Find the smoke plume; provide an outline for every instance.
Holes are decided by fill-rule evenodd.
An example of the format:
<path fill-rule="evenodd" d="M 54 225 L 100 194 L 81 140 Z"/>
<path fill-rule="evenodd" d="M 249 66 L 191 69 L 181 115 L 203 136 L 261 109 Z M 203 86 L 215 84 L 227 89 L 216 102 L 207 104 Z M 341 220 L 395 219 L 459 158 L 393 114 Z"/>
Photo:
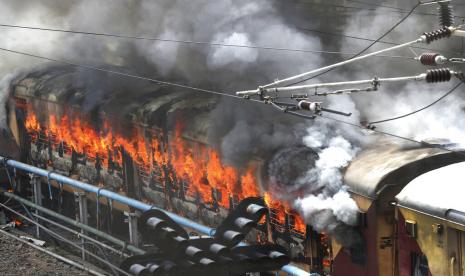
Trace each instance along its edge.
<path fill-rule="evenodd" d="M 194 1 L 178 0 L 104 0 L 52 1 L 0 0 L 0 17 L 3 23 L 183 40 L 231 44 L 272 46 L 278 48 L 287 48 L 355 52 L 372 42 L 306 32 L 305 28 L 315 28 L 334 33 L 377 38 L 405 14 L 391 9 L 381 8 L 358 11 L 354 9 L 341 13 L 333 8 L 295 1 L 263 0 L 198 0 Z M 269 107 L 225 98 L 213 109 L 208 132 L 208 142 L 222 151 L 222 158 L 229 164 L 244 166 L 252 158 L 268 159 L 269 188 L 293 205 L 316 230 L 329 232 L 344 245 L 355 248 L 363 243 L 351 226 L 355 223 L 357 207 L 349 195 L 343 181 L 343 170 L 370 139 L 353 127 L 320 119 L 310 122 L 278 113 Z M 348 57 L 344 55 L 317 55 L 309 53 L 277 51 L 155 41 L 130 40 L 15 29 L 1 27 L 1 47 L 92 65 L 112 66 L 132 73 L 194 86 L 228 92 L 254 88 L 274 80 L 313 69 Z M 429 85 L 407 84 L 382 86 L 379 92 L 314 99 L 323 101 L 325 106 L 353 114 L 349 121 L 356 124 L 398 115 L 430 103 L 451 86 L 447 84 Z M 425 139 L 440 136 L 465 144 L 463 112 L 464 104 L 463 87 L 458 92 L 419 115 L 377 126 L 382 130 L 417 139 Z M 382 78 L 417 74 L 427 70 L 412 59 L 377 57 L 332 72 L 312 81 L 333 81 L 372 78 L 374 73 Z M 82 69 L 74 83 L 88 91 L 81 107 L 87 112 L 98 112 L 102 102 L 124 96 L 125 105 L 141 95 L 135 81 L 123 79 L 101 83 L 103 76 Z M 421 33 L 439 28 L 436 17 L 414 14 L 383 40 L 402 42 L 416 39 Z M 6 98 L 10 72 L 24 70 L 43 64 L 41 60 L 0 52 L 1 100 Z M 436 48 L 447 50 L 449 55 L 461 55 L 459 47 L 460 41 L 452 39 L 432 44 Z M 417 1 L 396 1 L 406 10 Z M 126 91 L 117 95 L 111 87 L 123 85 Z M 392 54 L 411 57 L 413 53 L 408 49 Z M 370 51 L 389 46 L 378 42 Z M 464 14 L 464 6 L 455 9 L 457 14 Z M 419 12 L 429 13 L 428 7 L 421 7 Z M 6 116 L 1 112 L 0 123 L 4 124 Z M 335 0 L 324 4 L 341 4 Z M 291 195 L 284 197 L 282 191 Z M 327 24 L 329 18 L 333 24 Z"/>

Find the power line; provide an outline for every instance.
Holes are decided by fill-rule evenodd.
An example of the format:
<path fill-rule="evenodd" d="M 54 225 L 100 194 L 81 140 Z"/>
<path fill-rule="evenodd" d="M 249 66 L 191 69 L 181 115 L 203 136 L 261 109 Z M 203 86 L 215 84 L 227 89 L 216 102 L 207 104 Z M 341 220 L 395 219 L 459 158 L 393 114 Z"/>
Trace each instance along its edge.
<path fill-rule="evenodd" d="M 446 151 L 460 155 L 465 157 L 465 153 L 463 152 L 458 151 L 439 145 L 434 144 L 434 145 L 424 141 L 419 141 L 414 139 L 383 131 L 375 129 L 369 129 L 369 130 L 379 134 L 387 136 L 406 141 L 418 144 L 422 146 L 426 146 L 433 147 Z M 319 117 L 329 120 L 330 120 L 343 124 L 347 125 L 364 130 L 368 129 L 364 126 L 357 124 L 338 119 L 333 117 L 329 117 L 324 115 L 319 115 Z"/>
<path fill-rule="evenodd" d="M 378 4 L 376 4 L 368 2 L 356 0 L 347 0 L 345 1 L 356 3 L 367 5 L 378 7 L 385 8 L 393 9 L 396 10 L 405 11 L 404 9 L 397 7 L 389 6 Z"/>
<path fill-rule="evenodd" d="M 379 10 L 375 8 L 359 7 L 340 5 L 334 4 L 320 3 L 310 2 L 307 2 L 303 3 L 298 3 L 301 5 L 307 5 L 326 6 L 336 8 L 340 8 L 345 9 L 351 12 L 366 11 L 379 11 Z M 396 10 L 390 10 L 392 11 L 386 10 L 382 11 L 382 12 L 389 13 L 408 14 L 409 12 L 408 10 L 404 10 L 404 9 L 385 6 L 376 5 L 374 5 L 379 7 L 395 9 Z M 416 15 L 423 16 L 437 16 L 437 14 L 432 13 L 415 12 L 412 14 Z M 465 16 L 455 15 L 454 16 L 455 18 L 459 18 L 461 19 L 465 18 Z M 332 12 L 337 12 L 339 11 L 332 9 L 334 10 L 329 10 Z M 298 0 L 293 0 L 296 1 Z"/>
<path fill-rule="evenodd" d="M 420 4 L 419 1 L 410 11 L 410 12 L 395 24 L 386 32 L 380 37 L 374 41 L 373 42 L 358 53 L 350 58 L 349 60 L 357 57 L 364 53 L 364 52 L 370 48 L 389 34 L 398 26 L 408 18 L 415 10 Z M 292 83 L 286 86 L 290 86 L 298 84 L 304 82 L 322 75 L 325 74 L 334 70 L 334 68 L 332 68 L 318 74 L 308 78 Z"/>
<path fill-rule="evenodd" d="M 310 28 L 298 27 L 297 28 L 297 29 L 308 32 L 320 33 L 325 35 L 332 36 L 343 37 L 357 40 L 368 41 L 373 42 L 377 40 L 363 37 L 348 35 L 340 33 L 329 32 Z M 456 54 L 462 54 L 462 53 L 454 51 L 429 48 L 417 46 L 410 46 L 410 48 L 432 51 L 433 51 Z M 379 43 L 391 45 L 400 45 L 400 43 L 385 41 L 381 40 L 377 42 Z"/>
<path fill-rule="evenodd" d="M 389 6 L 381 4 L 377 4 L 369 2 L 357 0 L 344 0 L 350 2 L 363 4 L 366 5 L 378 7 L 385 8 L 387 8 L 402 11 L 406 12 L 408 10 L 406 10 L 402 8 L 391 6 Z M 454 6 L 464 6 L 464 4 L 454 3 L 451 4 Z M 435 15 L 433 14 L 424 14 L 427 15 Z M 414 13 L 417 14 L 419 13 Z"/>
<path fill-rule="evenodd" d="M 138 79 L 164 85 L 170 86 L 187 89 L 200 92 L 217 95 L 234 98 L 242 98 L 235 95 L 224 93 L 217 91 L 199 88 L 181 84 L 162 81 L 147 77 L 111 70 L 93 66 L 80 64 L 62 60 L 37 55 L 18 51 L 13 50 L 4 48 L 0 48 L 0 51 L 3 51 L 18 54 L 35 58 L 54 62 L 69 65 L 76 67 L 113 74 L 126 77 Z M 256 100 L 252 100 L 260 102 L 262 101 Z"/>
<path fill-rule="evenodd" d="M 7 24 L 0 24 L 0 27 L 15 28 L 31 30 L 42 31 L 56 32 L 74 34 L 78 34 L 96 36 L 101 36 L 117 38 L 141 40 L 156 41 L 175 43 L 188 44 L 203 45 L 223 47 L 248 48 L 256 49 L 261 50 L 271 50 L 280 51 L 297 52 L 317 54 L 349 55 L 353 55 L 356 53 L 351 53 L 336 51 L 328 51 L 318 50 L 302 49 L 282 48 L 278 47 L 264 46 L 244 45 L 240 44 L 231 44 L 208 42 L 201 41 L 183 40 L 169 39 L 152 37 L 132 36 L 108 33 L 101 33 L 84 31 L 70 30 L 59 29 L 38 27 L 15 25 Z M 415 58 L 401 56 L 397 56 L 379 55 L 378 57 L 394 58 L 401 59 L 413 59 Z"/>
<path fill-rule="evenodd" d="M 370 122 L 367 124 L 371 125 L 376 124 L 383 123 L 400 119 L 413 115 L 429 108 L 436 104 L 454 92 L 457 88 L 463 84 L 463 82 L 461 81 L 446 93 L 431 103 L 419 109 L 413 111 L 406 114 L 394 117 L 376 121 Z"/>
<path fill-rule="evenodd" d="M 0 48 L 0 52 L 1 51 L 23 55 L 30 57 L 36 58 L 69 65 L 76 67 L 83 68 L 89 70 L 99 71 L 126 77 L 153 82 L 170 86 L 178 87 L 196 91 L 234 98 L 244 100 L 243 98 L 234 95 L 223 93 L 216 91 L 198 88 L 185 85 L 161 81 L 146 77 L 109 70 L 97 67 L 79 64 L 62 60 L 60 60 L 22 52 L 4 48 Z M 385 135 L 421 144 L 422 146 L 428 143 L 418 141 L 405 137 L 377 130 L 372 131 Z M 366 129 L 366 127 L 334 118 L 323 115 L 318 115 L 320 117 L 335 121 L 356 127 L 362 129 Z M 259 100 L 251 99 L 246 100 L 251 101 L 255 103 L 266 104 L 265 102 Z M 302 114 L 296 113 L 298 114 L 293 114 L 305 118 L 311 118 Z M 453 152 L 460 153 L 446 148 L 442 148 L 442 149 Z"/>

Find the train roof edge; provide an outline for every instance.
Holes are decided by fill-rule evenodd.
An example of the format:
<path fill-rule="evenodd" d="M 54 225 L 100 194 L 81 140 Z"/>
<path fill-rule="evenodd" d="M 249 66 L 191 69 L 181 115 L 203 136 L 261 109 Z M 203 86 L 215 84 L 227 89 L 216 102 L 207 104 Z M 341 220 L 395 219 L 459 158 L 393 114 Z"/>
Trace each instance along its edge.
<path fill-rule="evenodd" d="M 419 176 L 408 183 L 405 187 L 396 197 L 397 203 L 402 207 L 412 209 L 415 211 L 424 213 L 439 217 L 465 226 L 465 204 L 463 195 L 465 194 L 464 175 L 465 177 L 465 162 L 460 162 L 430 171 Z"/>
<path fill-rule="evenodd" d="M 420 175 L 428 171 L 437 169 L 458 162 L 465 161 L 465 154 L 449 151 L 435 147 L 427 147 L 423 146 L 415 147 L 405 147 L 390 143 L 386 143 L 363 151 L 354 159 L 346 170 L 344 177 L 345 182 L 348 186 L 351 193 L 367 198 L 375 201 L 386 188 L 396 186 L 401 189 L 408 183 Z"/>

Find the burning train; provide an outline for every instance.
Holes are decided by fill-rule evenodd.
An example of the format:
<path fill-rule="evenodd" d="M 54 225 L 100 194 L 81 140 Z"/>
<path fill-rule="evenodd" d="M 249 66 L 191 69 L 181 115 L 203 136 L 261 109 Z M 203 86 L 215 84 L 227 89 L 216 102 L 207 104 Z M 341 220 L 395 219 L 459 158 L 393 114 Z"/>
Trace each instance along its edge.
<path fill-rule="evenodd" d="M 137 98 L 122 84 L 115 84 L 112 89 L 120 92 L 100 97 L 98 109 L 86 108 L 86 103 L 96 92 L 86 90 L 76 77 L 78 69 L 65 66 L 25 74 L 11 82 L 9 102 L 7 106 L 9 126 L 20 149 L 20 160 L 103 187 L 152 204 L 213 227 L 217 225 L 240 200 L 252 196 L 263 196 L 269 207 L 269 213 L 256 232 L 249 235 L 248 240 L 279 243 L 289 249 L 294 261 L 306 269 L 326 275 L 405 275 L 419 267 L 423 256 L 430 258 L 428 244 L 416 241 L 404 231 L 411 216 L 394 204 L 396 197 L 408 183 L 424 173 L 464 160 L 463 155 L 432 147 L 405 147 L 385 141 L 362 151 L 344 171 L 344 180 L 360 210 L 358 224 L 355 228 L 364 238 L 363 258 L 357 258 L 357 254 L 341 245 L 324 233 L 317 233 L 288 205 L 275 199 L 268 191 L 263 168 L 266 161 L 256 157 L 240 168 L 225 164 L 217 150 L 209 145 L 207 137 L 213 109 L 218 104 L 218 98 L 208 95 L 196 94 L 157 84 L 149 84 L 138 87 Z M 114 206 L 122 211 L 126 211 L 126 206 Z"/>

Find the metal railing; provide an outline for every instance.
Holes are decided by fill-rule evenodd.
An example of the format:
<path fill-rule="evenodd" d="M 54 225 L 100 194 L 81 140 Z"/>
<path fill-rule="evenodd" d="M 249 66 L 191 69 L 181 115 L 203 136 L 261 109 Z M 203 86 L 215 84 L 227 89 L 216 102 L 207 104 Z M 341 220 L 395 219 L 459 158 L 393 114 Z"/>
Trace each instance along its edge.
<path fill-rule="evenodd" d="M 98 195 L 98 197 L 104 197 L 142 211 L 146 211 L 152 209 L 157 209 L 163 211 L 177 223 L 184 227 L 189 228 L 199 233 L 211 236 L 215 234 L 215 229 L 198 223 L 178 215 L 145 203 L 96 186 L 58 174 L 54 172 L 39 168 L 17 161 L 4 157 L 0 157 L 0 163 L 7 167 L 7 166 L 33 174 L 47 178 L 48 181 L 53 180 L 64 185 L 68 185 L 81 190 Z M 311 274 L 293 265 L 288 265 L 281 267 L 282 271 L 286 272 L 292 275 L 301 276 L 311 276 Z"/>

